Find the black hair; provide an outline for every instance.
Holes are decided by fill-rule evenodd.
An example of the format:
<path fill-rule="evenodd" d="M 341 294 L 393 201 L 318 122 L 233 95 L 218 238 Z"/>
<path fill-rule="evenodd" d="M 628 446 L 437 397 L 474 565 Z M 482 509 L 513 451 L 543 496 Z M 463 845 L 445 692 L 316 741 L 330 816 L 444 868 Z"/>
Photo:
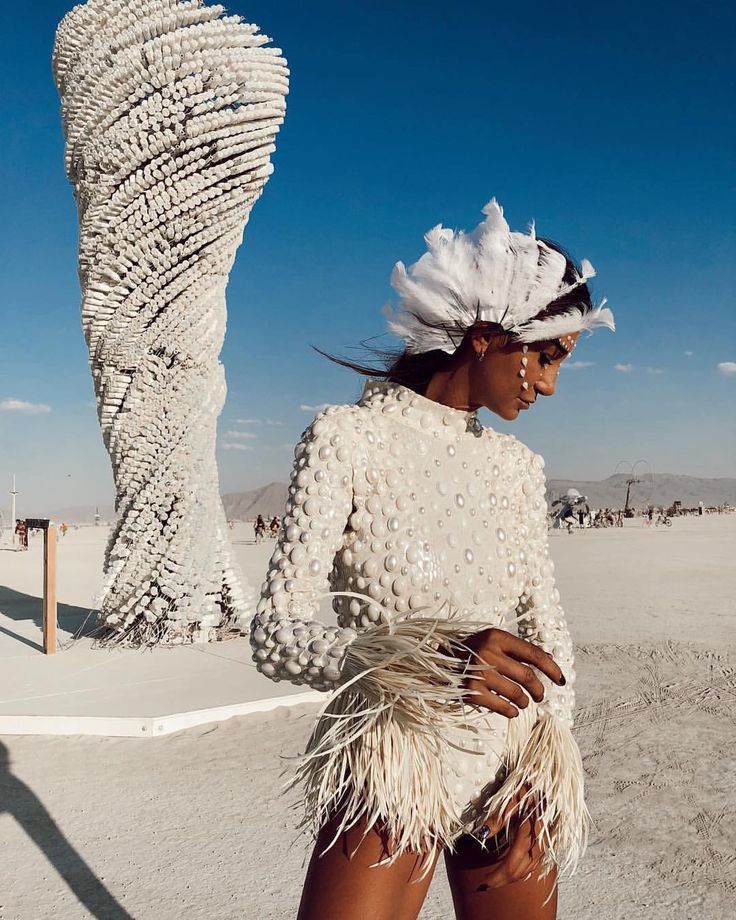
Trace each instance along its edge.
<path fill-rule="evenodd" d="M 382 361 L 383 367 L 370 366 L 331 355 L 314 346 L 312 348 L 331 361 L 366 376 L 385 379 L 390 382 L 400 384 L 423 395 L 434 374 L 445 369 L 454 356 L 440 349 L 436 349 L 416 354 L 410 354 L 404 349 L 382 349 L 367 345 L 365 339 L 360 345 Z M 476 321 L 468 327 L 463 305 L 455 293 L 451 291 L 451 313 L 457 313 L 458 321 L 428 321 L 414 313 L 415 318 L 428 328 L 443 330 L 452 341 L 458 340 L 458 347 L 462 346 L 472 330 L 481 328 L 492 334 L 505 335 L 508 341 L 514 341 L 516 337 L 502 329 L 501 324 L 484 322 L 478 319 L 480 304 L 476 305 Z M 590 291 L 586 282 L 553 301 L 537 315 L 536 319 L 545 319 L 576 308 L 585 315 L 593 309 Z M 567 251 L 551 240 L 539 238 L 541 242 L 565 257 L 566 265 L 562 280 L 563 284 L 572 284 L 580 274 L 580 268 Z"/>

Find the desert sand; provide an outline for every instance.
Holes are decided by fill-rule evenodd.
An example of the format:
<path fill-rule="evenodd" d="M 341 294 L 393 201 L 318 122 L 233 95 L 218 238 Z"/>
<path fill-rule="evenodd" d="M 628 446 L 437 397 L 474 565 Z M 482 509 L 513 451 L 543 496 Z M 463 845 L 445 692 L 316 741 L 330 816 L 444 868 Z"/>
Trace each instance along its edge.
<path fill-rule="evenodd" d="M 589 804 L 596 827 L 578 874 L 560 885 L 560 920 L 696 920 L 724 920 L 732 915 L 736 886 L 736 686 L 734 624 L 736 515 L 677 519 L 671 528 L 649 529 L 630 521 L 624 529 L 551 534 L 558 583 L 577 650 L 578 702 L 576 733 L 584 756 Z M 309 702 L 153 739 L 5 736 L 0 741 L 0 919 L 9 920 L 98 918 L 286 920 L 295 917 L 312 842 L 293 833 L 298 817 L 298 797 L 279 793 L 292 757 L 302 751 L 319 704 Z M 61 548 L 60 601 L 69 608 L 71 630 L 98 591 L 101 533 L 72 531 Z M 30 550 L 29 554 L 0 553 L 0 609 L 26 641 L 38 627 L 23 611 L 40 589 Z M 274 544 L 252 546 L 247 527 L 232 532 L 241 566 L 256 581 Z M 442 864 L 438 866 L 420 920 L 445 920 L 454 916 Z M 30 663 L 37 652 L 32 643 L 5 636 Z M 6 673 L 0 680 L 3 701 L 16 692 Z M 263 696 L 273 695 L 273 685 L 264 679 Z"/>

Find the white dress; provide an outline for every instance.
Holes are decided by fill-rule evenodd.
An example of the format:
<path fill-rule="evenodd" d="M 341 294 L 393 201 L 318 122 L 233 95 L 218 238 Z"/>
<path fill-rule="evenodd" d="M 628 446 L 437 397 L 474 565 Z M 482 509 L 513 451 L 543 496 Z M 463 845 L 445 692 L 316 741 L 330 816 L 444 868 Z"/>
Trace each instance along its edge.
<path fill-rule="evenodd" d="M 544 836 L 551 865 L 572 871 L 585 844 L 587 822 L 580 755 L 571 734 L 575 676 L 572 646 L 555 583 L 548 547 L 543 459 L 512 436 L 479 427 L 473 413 L 444 406 L 398 384 L 369 379 L 357 404 L 331 406 L 319 413 L 297 444 L 283 530 L 272 557 L 250 633 L 255 663 L 263 675 L 334 693 L 316 726 L 295 781 L 305 783 L 305 822 L 315 832 L 340 803 L 348 805 L 341 829 L 363 816 L 386 821 L 397 845 L 388 862 L 404 851 L 452 845 L 462 833 L 471 832 L 527 783 L 544 804 Z M 478 706 L 457 704 L 459 680 L 437 654 L 438 641 L 416 644 L 434 623 L 445 637 L 460 639 L 492 625 L 510 630 L 550 651 L 568 680 L 561 688 L 538 672 L 546 691 L 543 702 L 533 702 L 513 720 Z M 321 597 L 330 592 L 347 592 L 333 599 L 338 627 L 327 627 L 313 619 Z"/>

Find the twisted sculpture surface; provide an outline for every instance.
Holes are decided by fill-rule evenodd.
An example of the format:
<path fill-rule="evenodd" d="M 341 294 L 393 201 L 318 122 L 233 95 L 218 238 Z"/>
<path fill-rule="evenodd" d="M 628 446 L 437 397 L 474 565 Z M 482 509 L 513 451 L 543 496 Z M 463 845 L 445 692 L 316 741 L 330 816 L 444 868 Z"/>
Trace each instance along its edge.
<path fill-rule="evenodd" d="M 80 224 L 79 274 L 82 291 L 82 317 L 104 441 L 112 461 L 118 517 L 106 547 L 100 617 L 107 639 L 136 645 L 208 640 L 220 629 L 245 629 L 255 606 L 253 591 L 243 584 L 228 543 L 215 457 L 216 424 L 227 390 L 219 357 L 226 325 L 226 284 L 251 210 L 270 175 L 275 136 L 284 117 L 288 78 L 287 62 L 254 25 L 200 0 L 89 0 L 71 10 L 58 27 L 53 58 L 54 75 L 61 98 L 66 147 L 65 166 L 76 197 Z"/>

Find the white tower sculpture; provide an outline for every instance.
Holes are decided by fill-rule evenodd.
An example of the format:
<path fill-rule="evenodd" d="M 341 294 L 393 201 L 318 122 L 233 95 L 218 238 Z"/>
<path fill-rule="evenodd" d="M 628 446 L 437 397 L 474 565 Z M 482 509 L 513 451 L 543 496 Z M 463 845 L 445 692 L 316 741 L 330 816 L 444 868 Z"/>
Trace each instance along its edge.
<path fill-rule="evenodd" d="M 54 75 L 61 98 L 66 147 L 65 166 L 77 200 L 80 224 L 79 274 L 82 291 L 82 316 L 104 441 L 112 460 L 118 518 L 106 547 L 100 614 L 106 639 L 133 645 L 206 641 L 220 629 L 245 628 L 255 606 L 254 591 L 243 583 L 232 556 L 220 497 L 215 454 L 216 425 L 227 391 L 219 357 L 226 326 L 226 285 L 250 212 L 269 177 L 275 136 L 284 118 L 288 78 L 286 61 L 253 24 L 201 0 L 88 0 L 72 9 L 58 26 L 53 57 Z"/>

